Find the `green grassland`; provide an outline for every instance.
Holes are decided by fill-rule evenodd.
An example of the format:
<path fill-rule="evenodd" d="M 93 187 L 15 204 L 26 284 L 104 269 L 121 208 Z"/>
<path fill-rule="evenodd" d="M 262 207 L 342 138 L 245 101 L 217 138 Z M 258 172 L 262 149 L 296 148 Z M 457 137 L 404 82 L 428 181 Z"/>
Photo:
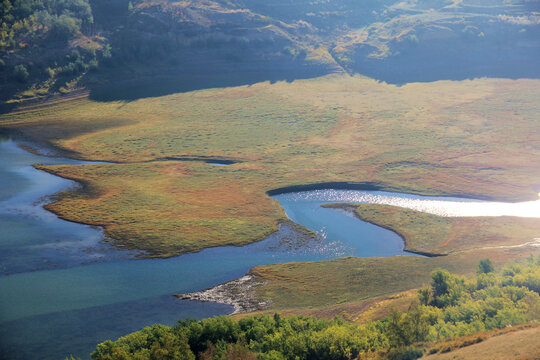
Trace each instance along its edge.
<path fill-rule="evenodd" d="M 362 324 L 378 320 L 390 315 L 392 309 L 404 311 L 417 299 L 417 290 L 407 290 L 407 291 L 386 295 L 378 296 L 336 304 L 316 307 L 278 309 L 274 308 L 247 313 L 242 313 L 231 315 L 232 319 L 239 319 L 256 315 L 270 315 L 276 312 L 283 316 L 288 316 L 292 315 L 299 316 L 311 316 L 322 319 L 332 319 L 339 317 L 347 321 Z"/>
<path fill-rule="evenodd" d="M 322 78 L 203 90 L 126 102 L 96 102 L 83 96 L 25 109 L 0 116 L 0 127 L 17 130 L 34 141 L 54 146 L 72 157 L 115 162 L 107 165 L 43 166 L 39 168 L 85 183 L 85 187 L 75 192 L 63 194 L 48 208 L 66 219 L 104 226 L 107 235 L 120 245 L 147 250 L 151 255 L 168 256 L 225 244 L 243 244 L 261 239 L 276 229 L 285 216 L 277 203 L 265 193 L 270 190 L 297 185 L 330 182 L 370 183 L 387 190 L 434 195 L 457 195 L 515 201 L 537 198 L 536 178 L 540 177 L 539 148 L 535 146 L 540 130 L 537 116 L 540 87 L 537 80 L 484 79 L 410 84 L 398 87 L 358 76 L 333 75 Z M 237 163 L 224 167 L 216 167 L 202 162 L 166 160 L 170 158 L 229 158 Z"/>
<path fill-rule="evenodd" d="M 63 166 L 48 167 L 44 169 L 58 175 L 78 180 L 89 185 L 76 192 L 60 194 L 61 201 L 47 205 L 46 208 L 69 220 L 84 223 L 104 226 L 107 234 L 118 245 L 147 251 L 149 255 L 164 257 L 201 250 L 205 248 L 226 245 L 243 245 L 262 239 L 277 230 L 276 219 L 286 220 L 278 204 L 268 198 L 256 203 L 251 200 L 256 190 L 249 182 L 237 178 L 227 169 L 198 162 L 158 162 L 81 166 L 83 167 Z M 239 165 L 237 171 L 242 171 L 243 166 Z M 219 184 L 215 182 L 216 177 L 220 179 Z M 74 214 L 71 209 L 78 209 Z M 98 219 L 95 214 L 101 214 Z"/>

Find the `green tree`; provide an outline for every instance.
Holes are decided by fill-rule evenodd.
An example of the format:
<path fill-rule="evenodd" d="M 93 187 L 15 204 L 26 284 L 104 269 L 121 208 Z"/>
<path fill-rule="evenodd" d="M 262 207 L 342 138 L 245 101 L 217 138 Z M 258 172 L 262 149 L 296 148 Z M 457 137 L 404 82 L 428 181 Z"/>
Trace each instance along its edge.
<path fill-rule="evenodd" d="M 451 305 L 455 305 L 461 297 L 465 289 L 464 280 L 456 275 L 453 275 L 446 270 L 441 269 L 437 269 L 432 272 L 432 278 L 431 285 L 433 296 L 432 305 L 442 308 Z"/>
<path fill-rule="evenodd" d="M 395 347 L 405 347 L 420 341 L 424 341 L 429 333 L 429 325 L 428 317 L 423 312 L 421 306 L 416 306 L 412 305 L 406 313 L 399 313 L 394 309 L 389 319 L 387 326 L 387 335 L 390 341 L 390 344 Z"/>
<path fill-rule="evenodd" d="M 493 272 L 494 272 L 494 267 L 490 259 L 488 258 L 480 260 L 479 264 L 477 268 L 477 273 L 480 274 L 487 274 Z"/>
<path fill-rule="evenodd" d="M 420 302 L 420 304 L 425 305 L 429 305 L 433 300 L 433 293 L 431 287 L 428 285 L 423 285 L 419 290 L 418 294 L 418 298 Z"/>
<path fill-rule="evenodd" d="M 67 15 L 62 15 L 55 18 L 52 25 L 51 34 L 56 39 L 64 41 L 69 39 L 73 37 L 79 33 L 80 29 L 81 21 L 75 18 L 71 17 Z"/>

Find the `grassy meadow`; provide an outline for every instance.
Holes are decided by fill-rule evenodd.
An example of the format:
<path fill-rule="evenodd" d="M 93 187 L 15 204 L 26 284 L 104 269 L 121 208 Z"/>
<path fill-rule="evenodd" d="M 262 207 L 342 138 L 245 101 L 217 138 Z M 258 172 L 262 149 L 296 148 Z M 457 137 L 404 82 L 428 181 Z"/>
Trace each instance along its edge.
<path fill-rule="evenodd" d="M 540 344 L 537 340 L 540 333 L 540 327 L 524 328 L 517 327 L 518 329 L 511 328 L 506 331 L 499 331 L 492 334 L 488 334 L 489 338 L 483 340 L 475 344 L 469 345 L 465 345 L 454 350 L 450 347 L 460 339 L 444 342 L 440 345 L 442 349 L 445 345 L 449 346 L 452 351 L 447 351 L 431 354 L 427 354 L 421 359 L 438 360 L 463 359 L 477 359 L 489 357 L 492 360 L 517 359 L 535 359 L 540 351 Z"/>
<path fill-rule="evenodd" d="M 75 192 L 62 194 L 49 208 L 65 219 L 104 226 L 107 235 L 119 245 L 143 249 L 153 256 L 171 256 L 212 246 L 247 243 L 261 239 L 276 229 L 284 215 L 279 206 L 266 192 L 280 187 L 327 182 L 371 183 L 388 190 L 437 195 L 458 195 L 514 201 L 537 198 L 537 179 L 540 174 L 540 149 L 533 145 L 540 134 L 537 99 L 540 91 L 539 80 L 483 79 L 390 85 L 360 76 L 331 75 L 322 78 L 203 90 L 126 102 L 98 102 L 81 95 L 70 100 L 25 108 L 0 116 L 0 127 L 17 130 L 33 140 L 54 146 L 73 157 L 114 162 L 106 165 L 50 166 L 40 168 L 84 183 L 85 187 Z M 235 160 L 235 165 L 217 167 L 203 162 L 166 160 L 166 158 L 213 158 Z"/>
<path fill-rule="evenodd" d="M 258 276 L 263 285 L 255 290 L 258 297 L 271 301 L 270 309 L 318 309 L 331 307 L 337 304 L 344 304 L 345 308 L 336 309 L 337 313 L 345 311 L 349 304 L 370 298 L 390 295 L 419 287 L 429 281 L 431 271 L 437 268 L 444 268 L 457 274 L 470 276 L 475 273 L 479 259 L 488 258 L 498 267 L 512 260 L 524 261 L 531 253 L 538 254 L 536 250 L 515 248 L 508 249 L 488 249 L 436 257 L 399 256 L 380 258 L 363 258 L 349 257 L 317 262 L 289 263 L 258 266 L 251 270 L 252 274 Z"/>

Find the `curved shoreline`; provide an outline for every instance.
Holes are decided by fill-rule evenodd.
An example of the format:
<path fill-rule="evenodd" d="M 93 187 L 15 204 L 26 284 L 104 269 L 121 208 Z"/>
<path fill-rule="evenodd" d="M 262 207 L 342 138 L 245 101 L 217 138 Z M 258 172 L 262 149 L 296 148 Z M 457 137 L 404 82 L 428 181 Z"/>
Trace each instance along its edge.
<path fill-rule="evenodd" d="M 448 256 L 449 254 L 434 253 L 430 252 L 415 250 L 408 248 L 409 244 L 408 239 L 402 234 L 396 230 L 388 226 L 376 223 L 362 218 L 357 214 L 355 210 L 358 204 L 340 203 L 334 203 L 322 205 L 322 207 L 329 208 L 339 209 L 348 212 L 358 219 L 365 222 L 385 229 L 394 233 L 400 237 L 403 241 L 404 245 L 404 251 L 414 254 L 431 258 L 434 257 Z"/>
<path fill-rule="evenodd" d="M 452 197 L 461 197 L 466 199 L 490 201 L 470 196 L 468 197 L 460 194 L 454 195 L 435 195 L 427 193 L 400 192 L 393 188 L 388 188 L 374 183 L 366 182 L 362 183 L 340 182 L 327 182 L 325 183 L 319 183 L 303 185 L 297 185 L 270 190 L 265 193 L 269 196 L 274 196 L 288 194 L 305 191 L 324 190 L 348 190 L 371 191 L 379 191 L 392 192 L 398 194 L 405 194 L 423 196 L 429 196 L 445 198 Z M 115 243 L 118 239 L 107 235 L 107 225 L 98 223 L 89 223 L 73 220 L 59 214 L 50 207 L 56 201 L 52 201 L 42 205 L 45 209 L 63 220 L 79 224 L 98 227 L 103 230 L 104 238 L 111 240 L 111 244 L 121 249 L 124 249 L 141 252 L 134 258 L 170 258 L 187 254 L 197 253 L 205 249 L 214 248 L 224 246 L 243 246 L 256 243 L 265 239 L 269 236 L 276 233 L 278 230 L 268 234 L 264 234 L 260 237 L 241 245 L 231 244 L 224 244 L 217 246 L 203 248 L 199 250 L 182 252 L 176 255 L 166 256 L 155 255 L 149 252 L 137 248 Z M 399 236 L 405 244 L 404 251 L 421 256 L 432 257 L 445 256 L 449 254 L 434 253 L 407 249 L 408 243 L 406 238 L 401 234 L 392 228 L 363 219 L 354 213 L 355 217 L 360 220 L 391 231 Z M 60 175 L 53 171 L 34 165 L 37 170 L 46 172 L 50 174 L 73 182 L 79 185 L 78 189 L 71 190 L 67 189 L 63 191 L 81 191 L 91 194 L 93 190 L 91 185 L 87 181 L 79 179 L 74 179 Z M 313 232 L 300 224 L 296 224 L 307 232 Z M 58 193 L 49 196 L 53 199 Z"/>
<path fill-rule="evenodd" d="M 18 244 L 6 250 L 9 253 L 16 250 L 16 255 L 11 259 L 6 255 L 2 261 L 3 275 L 20 274 L 48 270 L 64 269 L 93 263 L 135 258 L 139 253 L 120 247 L 114 246 L 105 235 L 105 228 L 96 224 L 87 224 L 64 218 L 49 209 L 49 205 L 53 203 L 58 195 L 65 192 L 78 191 L 86 184 L 82 182 L 58 176 L 35 165 L 44 162 L 51 164 L 85 164 L 89 162 L 60 157 L 57 153 L 55 156 L 39 151 L 48 149 L 39 148 L 35 151 L 29 151 L 24 141 L 19 138 L 2 136 L 2 154 L 7 157 L 2 161 L 2 168 L 13 174 L 4 178 L 8 187 L 13 186 L 12 191 L 0 201 L 3 219 L 14 217 L 13 227 L 8 223 L 6 239 Z M 26 232 L 20 232 L 21 226 L 27 227 Z M 16 185 L 22 180 L 25 185 Z M 34 229 L 42 229 L 38 232 Z"/>
<path fill-rule="evenodd" d="M 539 198 L 523 198 L 519 200 L 508 201 L 508 199 L 493 197 L 487 195 L 483 195 L 463 193 L 448 193 L 438 192 L 420 191 L 409 189 L 398 189 L 392 186 L 388 186 L 381 182 L 323 182 L 298 185 L 292 185 L 269 190 L 265 191 L 267 195 L 272 196 L 280 195 L 298 192 L 321 190 L 347 190 L 370 191 L 382 191 L 392 193 L 407 194 L 411 195 L 439 197 L 443 198 L 452 197 L 462 198 L 474 200 L 515 203 L 537 200 Z"/>

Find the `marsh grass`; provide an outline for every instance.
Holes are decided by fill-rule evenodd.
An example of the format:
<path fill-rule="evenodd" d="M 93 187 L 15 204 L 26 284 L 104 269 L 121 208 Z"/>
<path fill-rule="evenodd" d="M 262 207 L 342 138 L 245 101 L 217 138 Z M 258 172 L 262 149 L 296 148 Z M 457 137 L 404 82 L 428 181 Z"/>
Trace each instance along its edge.
<path fill-rule="evenodd" d="M 386 190 L 435 195 L 459 195 L 510 200 L 530 199 L 538 195 L 534 179 L 540 177 L 539 148 L 534 146 L 540 135 L 540 127 L 536 119 L 540 87 L 537 80 L 483 79 L 410 84 L 398 87 L 358 76 L 333 75 L 314 79 L 202 90 L 132 101 L 95 102 L 83 96 L 74 96 L 68 101 L 55 101 L 0 116 L 0 127 L 20 130 L 31 139 L 57 147 L 73 157 L 118 162 L 104 166 L 40 167 L 59 175 L 85 182 L 86 187 L 69 195 L 65 193 L 49 208 L 67 219 L 105 226 L 107 234 L 115 238 L 117 244 L 143 248 L 158 256 L 169 256 L 210 246 L 248 243 L 267 236 L 285 216 L 278 204 L 266 195 L 267 191 L 281 187 L 328 182 L 370 182 Z M 164 158 L 218 158 L 233 159 L 240 162 L 221 168 L 200 162 L 163 161 Z M 87 189 L 100 189 L 92 194 Z"/>

